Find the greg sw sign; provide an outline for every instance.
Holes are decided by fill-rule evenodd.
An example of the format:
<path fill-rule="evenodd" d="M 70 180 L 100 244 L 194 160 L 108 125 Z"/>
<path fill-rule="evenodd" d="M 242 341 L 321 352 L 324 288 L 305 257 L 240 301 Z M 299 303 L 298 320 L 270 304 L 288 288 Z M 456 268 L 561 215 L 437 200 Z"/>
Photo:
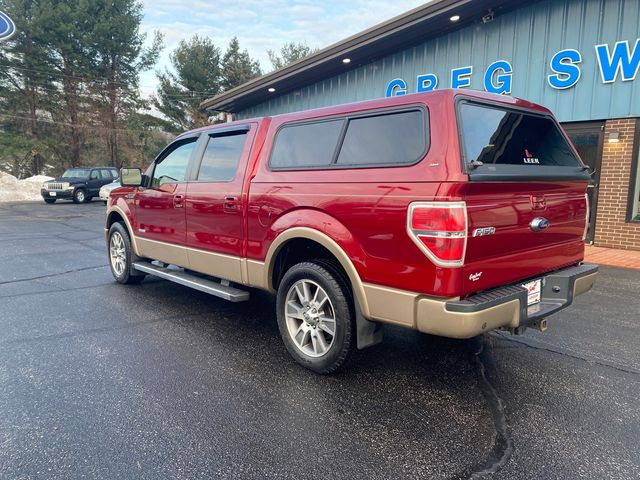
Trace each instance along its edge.
<path fill-rule="evenodd" d="M 596 63 L 602 84 L 609 84 L 620 80 L 624 82 L 635 80 L 640 68 L 640 39 L 636 39 L 633 44 L 628 40 L 616 42 L 613 46 L 609 44 L 602 44 L 594 45 L 594 52 L 589 55 L 589 60 Z M 552 89 L 561 90 L 571 88 L 579 82 L 583 66 L 583 53 L 575 49 L 565 48 L 552 55 L 548 63 L 547 83 Z M 484 89 L 488 92 L 503 94 L 510 94 L 512 90 L 514 68 L 509 61 L 500 59 L 494 62 L 481 71 Z M 470 65 L 450 69 L 449 87 L 454 88 L 461 88 L 470 87 L 472 76 L 476 74 L 474 66 Z M 423 73 L 416 76 L 416 92 L 422 92 L 436 89 L 440 83 L 437 75 L 433 73 Z M 408 83 L 402 78 L 395 78 L 388 83 L 385 94 L 386 97 L 404 95 L 408 93 Z"/>
<path fill-rule="evenodd" d="M 13 36 L 16 30 L 14 22 L 7 16 L 4 12 L 0 11 L 0 41 L 6 40 Z"/>

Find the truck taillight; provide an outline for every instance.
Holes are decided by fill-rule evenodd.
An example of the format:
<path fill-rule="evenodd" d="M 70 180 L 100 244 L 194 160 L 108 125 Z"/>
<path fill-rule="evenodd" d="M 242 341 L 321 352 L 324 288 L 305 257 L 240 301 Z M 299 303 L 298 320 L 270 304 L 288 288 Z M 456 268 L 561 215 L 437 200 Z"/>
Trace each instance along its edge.
<path fill-rule="evenodd" d="M 467 214 L 465 202 L 417 202 L 410 204 L 408 212 L 407 231 L 414 242 L 436 265 L 448 267 L 457 267 L 463 265 L 466 248 L 467 236 Z"/>

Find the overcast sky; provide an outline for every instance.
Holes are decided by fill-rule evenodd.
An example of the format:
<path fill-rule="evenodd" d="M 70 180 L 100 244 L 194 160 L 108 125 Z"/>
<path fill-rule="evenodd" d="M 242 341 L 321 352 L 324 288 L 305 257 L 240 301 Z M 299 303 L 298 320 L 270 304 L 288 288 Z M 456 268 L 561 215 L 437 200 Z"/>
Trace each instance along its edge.
<path fill-rule="evenodd" d="M 187 39 L 196 34 L 210 37 L 223 52 L 232 36 L 237 36 L 243 49 L 247 49 L 252 57 L 259 60 L 264 72 L 272 69 L 266 53 L 267 49 L 278 50 L 286 42 L 304 42 L 311 47 L 322 48 L 425 3 L 426 0 L 330 0 L 321 1 L 301 0 L 259 0 L 227 1 L 215 0 L 144 0 L 144 17 L 141 28 L 151 39 L 153 30 L 163 32 L 165 46 L 156 70 L 170 66 L 169 55 L 181 39 Z M 157 81 L 153 70 L 141 74 L 141 89 L 146 96 L 154 91 Z"/>

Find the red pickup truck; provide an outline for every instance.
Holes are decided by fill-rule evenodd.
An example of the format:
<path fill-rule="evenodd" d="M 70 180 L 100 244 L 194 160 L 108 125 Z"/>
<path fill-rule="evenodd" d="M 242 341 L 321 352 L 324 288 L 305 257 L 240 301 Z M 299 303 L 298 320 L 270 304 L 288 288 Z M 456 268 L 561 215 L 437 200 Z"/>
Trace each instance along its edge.
<path fill-rule="evenodd" d="M 112 191 L 107 209 L 106 233 L 111 271 L 119 283 L 138 283 L 149 273 L 232 301 L 249 300 L 249 286 L 277 294 L 277 322 L 287 350 L 301 364 L 319 373 L 333 372 L 343 364 L 354 347 L 363 348 L 381 341 L 380 324 L 389 323 L 441 336 L 467 338 L 499 328 L 517 332 L 526 327 L 546 329 L 546 317 L 570 305 L 574 297 L 589 290 L 596 280 L 597 266 L 582 264 L 589 206 L 585 192 L 590 174 L 549 110 L 523 100 L 466 90 L 441 90 L 210 126 L 184 133 L 163 150 L 144 175 L 137 169 L 122 169 L 122 187 Z"/>

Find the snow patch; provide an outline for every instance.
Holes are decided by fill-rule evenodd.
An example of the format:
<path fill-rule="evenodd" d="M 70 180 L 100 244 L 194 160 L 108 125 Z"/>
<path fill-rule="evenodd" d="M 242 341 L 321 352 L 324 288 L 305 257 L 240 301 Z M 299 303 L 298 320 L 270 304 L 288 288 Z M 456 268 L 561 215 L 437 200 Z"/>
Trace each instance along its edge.
<path fill-rule="evenodd" d="M 0 172 L 0 202 L 35 201 L 42 200 L 40 190 L 43 182 L 54 179 L 53 177 L 38 175 L 21 180 L 7 173 Z"/>

